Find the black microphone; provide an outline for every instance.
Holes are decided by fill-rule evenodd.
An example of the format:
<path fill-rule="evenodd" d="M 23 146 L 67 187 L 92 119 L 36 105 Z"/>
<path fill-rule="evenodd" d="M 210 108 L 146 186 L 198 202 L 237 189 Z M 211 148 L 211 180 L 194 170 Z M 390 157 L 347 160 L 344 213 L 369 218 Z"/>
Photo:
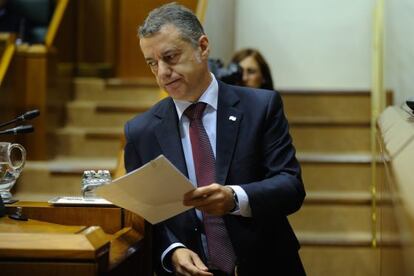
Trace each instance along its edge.
<path fill-rule="evenodd" d="M 0 128 L 1 128 L 8 125 L 18 122 L 29 120 L 34 118 L 38 116 L 39 116 L 40 112 L 38 109 L 36 109 L 27 112 L 21 115 L 10 121 L 0 124 Z"/>
<path fill-rule="evenodd" d="M 34 109 L 34 110 L 29 111 L 25 113 L 18 117 L 16 118 L 19 119 L 21 121 L 29 120 L 34 118 L 38 116 L 39 116 L 40 112 L 38 109 Z"/>
<path fill-rule="evenodd" d="M 14 128 L 8 129 L 1 131 L 0 130 L 0 135 L 7 135 L 11 134 L 15 135 L 23 133 L 30 133 L 34 131 L 34 127 L 31 125 L 21 125 L 23 126 L 18 126 Z"/>

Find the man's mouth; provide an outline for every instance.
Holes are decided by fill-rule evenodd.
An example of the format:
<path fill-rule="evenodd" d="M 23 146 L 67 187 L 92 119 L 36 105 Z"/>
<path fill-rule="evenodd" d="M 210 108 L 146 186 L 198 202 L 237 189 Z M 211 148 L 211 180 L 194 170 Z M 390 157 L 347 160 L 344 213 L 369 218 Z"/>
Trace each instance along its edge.
<path fill-rule="evenodd" d="M 175 85 L 176 84 L 177 84 L 180 79 L 176 79 L 176 80 L 171 81 L 165 84 L 165 87 L 170 87 Z"/>

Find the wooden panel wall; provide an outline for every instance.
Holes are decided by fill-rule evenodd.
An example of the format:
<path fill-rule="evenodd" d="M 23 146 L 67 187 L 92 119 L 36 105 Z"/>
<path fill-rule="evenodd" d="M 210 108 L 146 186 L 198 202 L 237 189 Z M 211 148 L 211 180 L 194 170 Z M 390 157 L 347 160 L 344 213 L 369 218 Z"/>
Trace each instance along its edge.
<path fill-rule="evenodd" d="M 54 46 L 57 50 L 59 58 L 59 62 L 63 63 L 67 63 L 74 64 L 77 59 L 77 19 L 77 7 L 78 9 L 77 1 L 71 0 L 69 2 L 62 19 L 61 23 L 57 32 L 56 37 L 54 41 Z"/>
<path fill-rule="evenodd" d="M 114 42 L 115 34 L 116 16 L 117 12 L 116 5 L 117 1 L 111 0 L 83 0 L 81 1 L 77 1 L 77 29 L 78 33 L 77 46 L 78 51 L 77 56 L 79 62 L 90 62 L 94 63 L 99 62 L 105 62 L 114 63 Z"/>
<path fill-rule="evenodd" d="M 15 60 L 16 69 L 14 79 L 14 93 L 16 93 L 18 98 L 14 105 L 19 113 L 34 109 L 40 109 L 40 116 L 27 123 L 34 125 L 35 129 L 35 133 L 26 134 L 19 136 L 18 139 L 27 150 L 27 158 L 33 160 L 43 160 L 47 159 L 46 144 L 46 126 L 47 110 L 46 105 L 47 101 L 46 97 L 47 93 L 47 52 L 45 47 L 40 46 L 38 47 L 30 47 L 18 49 Z"/>
<path fill-rule="evenodd" d="M 117 60 L 116 77 L 123 78 L 141 78 L 152 77 L 152 74 L 146 64 L 139 47 L 139 42 L 137 36 L 137 28 L 145 19 L 149 11 L 161 5 L 172 1 L 160 0 L 119 0 L 119 13 L 118 40 L 116 53 Z M 197 4 L 197 0 L 185 0 L 176 2 L 182 4 L 195 11 Z"/>
<path fill-rule="evenodd" d="M 171 1 L 165 0 L 72 0 L 69 5 L 58 33 L 55 44 L 62 62 L 75 61 L 78 74 L 84 76 L 97 76 L 134 79 L 135 78 L 152 78 L 151 72 L 147 67 L 140 50 L 137 35 L 137 27 L 143 22 L 149 11 Z M 177 2 L 186 6 L 195 11 L 198 0 L 182 0 Z"/>
<path fill-rule="evenodd" d="M 26 148 L 28 160 L 45 160 L 50 158 L 53 154 L 50 147 L 50 141 L 48 135 L 54 129 L 63 125 L 64 113 L 64 105 L 69 98 L 68 80 L 63 81 L 62 77 L 58 76 L 56 61 L 56 53 L 52 50 L 47 50 L 45 46 L 41 45 L 35 45 L 31 46 L 23 45 L 18 47 L 16 51 L 6 75 L 5 81 L 0 88 L 0 122 L 8 121 L 25 112 L 34 109 L 39 109 L 40 116 L 23 124 L 32 124 L 36 130 L 32 133 L 1 137 L 0 141 L 11 141 L 20 143 Z M 14 124 L 8 127 L 14 127 Z"/>
<path fill-rule="evenodd" d="M 18 115 L 17 112 L 18 112 L 14 107 L 14 105 L 17 100 L 17 96 L 14 92 L 13 81 L 12 79 L 15 74 L 14 73 L 15 70 L 13 64 L 13 59 L 11 65 L 5 76 L 4 81 L 0 87 L 0 123 L 4 123 L 13 119 Z M 1 136 L 0 139 L 1 142 L 14 142 L 16 137 L 8 135 L 6 136 Z M 13 124 L 2 128 L 2 130 L 7 128 L 14 127 Z"/>

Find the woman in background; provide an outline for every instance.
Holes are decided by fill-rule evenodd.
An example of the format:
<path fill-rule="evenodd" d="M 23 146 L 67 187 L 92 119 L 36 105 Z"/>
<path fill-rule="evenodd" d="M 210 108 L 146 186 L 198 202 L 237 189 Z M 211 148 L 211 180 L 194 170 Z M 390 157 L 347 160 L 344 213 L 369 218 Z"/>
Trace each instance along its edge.
<path fill-rule="evenodd" d="M 240 65 L 243 69 L 243 85 L 248 87 L 265 89 L 274 90 L 270 69 L 267 63 L 264 58 L 258 50 L 249 48 L 248 48 L 237 51 L 234 55 L 231 61 Z"/>

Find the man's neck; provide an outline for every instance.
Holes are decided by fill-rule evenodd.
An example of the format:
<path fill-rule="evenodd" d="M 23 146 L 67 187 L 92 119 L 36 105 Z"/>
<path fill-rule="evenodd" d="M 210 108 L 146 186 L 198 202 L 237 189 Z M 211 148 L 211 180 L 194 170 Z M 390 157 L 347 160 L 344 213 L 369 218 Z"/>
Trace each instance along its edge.
<path fill-rule="evenodd" d="M 189 100 L 192 102 L 197 102 L 199 99 L 208 88 L 210 85 L 212 81 L 212 77 L 209 71 L 208 70 L 206 74 L 203 74 L 203 77 L 201 81 L 200 79 L 200 84 L 201 84 L 198 92 L 196 96 L 192 99 Z"/>

